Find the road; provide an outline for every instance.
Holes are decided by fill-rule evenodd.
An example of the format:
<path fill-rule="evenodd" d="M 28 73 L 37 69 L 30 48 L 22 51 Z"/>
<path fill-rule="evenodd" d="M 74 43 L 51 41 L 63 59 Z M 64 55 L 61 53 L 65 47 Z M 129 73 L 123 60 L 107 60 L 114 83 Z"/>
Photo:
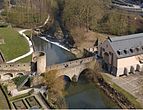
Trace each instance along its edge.
<path fill-rule="evenodd" d="M 118 1 L 114 0 L 112 3 L 112 5 L 118 8 L 123 9 L 127 11 L 133 12 L 137 12 L 139 15 L 143 15 L 143 8 L 142 8 L 138 5 L 128 3 L 121 0 Z"/>
<path fill-rule="evenodd" d="M 34 52 L 33 46 L 31 40 L 23 33 L 26 31 L 31 30 L 29 29 L 23 29 L 25 30 L 20 30 L 19 33 L 21 35 L 28 41 L 29 47 L 30 48 L 29 52 L 25 54 L 14 59 L 6 62 L 7 63 L 13 63 L 26 57 L 30 55 Z"/>

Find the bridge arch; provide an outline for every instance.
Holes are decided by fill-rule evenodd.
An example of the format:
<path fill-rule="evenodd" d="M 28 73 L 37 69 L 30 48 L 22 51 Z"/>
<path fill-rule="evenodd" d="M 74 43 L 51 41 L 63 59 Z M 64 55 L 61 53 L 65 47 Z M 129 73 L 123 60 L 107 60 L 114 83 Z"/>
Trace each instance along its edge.
<path fill-rule="evenodd" d="M 13 78 L 13 74 L 11 73 L 7 73 L 3 75 L 3 79 L 9 79 Z"/>
<path fill-rule="evenodd" d="M 62 76 L 58 76 L 56 79 L 56 80 L 61 79 L 65 81 L 67 81 L 71 82 L 71 80 L 69 76 L 65 75 L 60 75 Z"/>
<path fill-rule="evenodd" d="M 17 77 L 23 76 L 25 74 L 23 73 L 17 73 L 16 76 Z"/>
<path fill-rule="evenodd" d="M 91 82 L 95 82 L 96 80 L 96 76 L 95 78 L 96 74 L 92 69 L 87 68 L 85 69 L 80 73 L 78 78 L 78 82 L 82 83 Z"/>
<path fill-rule="evenodd" d="M 58 77 L 57 76 L 56 81 L 60 83 L 63 83 L 66 89 L 67 88 L 68 88 L 71 82 L 71 80 L 69 76 L 65 75 L 62 75 Z M 62 81 L 63 82 L 61 82 L 61 81 Z"/>

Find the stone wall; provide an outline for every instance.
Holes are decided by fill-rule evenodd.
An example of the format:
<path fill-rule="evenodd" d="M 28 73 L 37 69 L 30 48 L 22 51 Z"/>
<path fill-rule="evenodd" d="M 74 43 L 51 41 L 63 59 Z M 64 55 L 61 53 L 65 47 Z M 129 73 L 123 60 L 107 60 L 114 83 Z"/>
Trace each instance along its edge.
<path fill-rule="evenodd" d="M 137 56 L 131 56 L 133 57 L 129 57 L 120 59 L 117 60 L 118 64 L 117 63 L 118 67 L 117 76 L 123 75 L 124 74 L 128 75 L 130 73 L 135 73 L 135 71 L 143 71 L 143 64 L 141 64 L 137 58 Z"/>
<path fill-rule="evenodd" d="M 9 80 L 22 75 L 29 75 L 31 72 L 31 64 L 29 63 L 11 63 L 9 64 L 4 63 L 0 64 L 0 81 L 2 81 Z"/>
<path fill-rule="evenodd" d="M 37 73 L 40 74 L 45 72 L 46 70 L 46 54 L 43 52 L 34 52 L 32 55 L 32 62 L 35 63 Z"/>
<path fill-rule="evenodd" d="M 5 60 L 3 55 L 1 51 L 0 52 L 0 64 L 4 62 Z"/>
<path fill-rule="evenodd" d="M 10 70 L 15 71 L 31 71 L 31 64 L 29 63 L 12 63 L 6 64 L 8 63 L 4 63 L 0 64 L 0 71 L 12 71 Z"/>

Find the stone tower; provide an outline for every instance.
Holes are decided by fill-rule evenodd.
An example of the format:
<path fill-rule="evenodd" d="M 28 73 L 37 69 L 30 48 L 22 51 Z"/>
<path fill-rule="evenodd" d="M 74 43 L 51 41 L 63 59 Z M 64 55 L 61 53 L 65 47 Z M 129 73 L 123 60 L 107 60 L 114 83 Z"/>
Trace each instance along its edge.
<path fill-rule="evenodd" d="M 33 62 L 35 66 L 35 70 L 36 70 L 38 74 L 44 73 L 46 70 L 46 54 L 44 52 L 40 51 L 41 52 L 34 52 L 32 56 L 32 64 Z"/>

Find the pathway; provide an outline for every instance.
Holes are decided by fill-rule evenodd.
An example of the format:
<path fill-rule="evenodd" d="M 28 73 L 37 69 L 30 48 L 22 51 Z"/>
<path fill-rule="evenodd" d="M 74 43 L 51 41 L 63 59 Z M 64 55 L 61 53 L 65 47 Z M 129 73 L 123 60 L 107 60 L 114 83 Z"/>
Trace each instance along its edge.
<path fill-rule="evenodd" d="M 39 26 L 38 28 L 44 27 L 48 22 L 50 18 L 49 14 L 43 25 Z"/>
<path fill-rule="evenodd" d="M 28 42 L 29 46 L 30 49 L 28 53 L 25 54 L 14 59 L 7 62 L 5 63 L 12 63 L 22 59 L 32 54 L 34 51 L 31 40 L 24 34 L 24 32 L 29 30 L 31 29 L 25 29 L 20 31 L 19 30 L 19 34 L 23 36 Z M 49 14 L 43 25 L 39 26 L 39 28 L 40 28 L 46 25 L 48 22 L 50 18 Z"/>
<path fill-rule="evenodd" d="M 34 51 L 32 44 L 32 43 L 28 37 L 24 34 L 24 32 L 29 30 L 31 29 L 23 29 L 25 30 L 20 30 L 19 33 L 21 35 L 28 41 L 29 47 L 30 48 L 29 52 L 25 54 L 14 59 L 7 62 L 5 63 L 13 63 L 26 57 L 32 54 Z"/>

